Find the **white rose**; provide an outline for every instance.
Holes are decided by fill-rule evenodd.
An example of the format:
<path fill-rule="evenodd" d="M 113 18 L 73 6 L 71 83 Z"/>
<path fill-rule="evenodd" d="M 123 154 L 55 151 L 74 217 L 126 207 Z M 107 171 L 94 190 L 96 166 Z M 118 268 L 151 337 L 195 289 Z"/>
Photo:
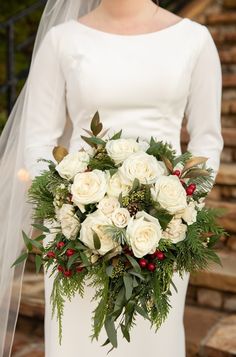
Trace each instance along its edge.
<path fill-rule="evenodd" d="M 78 152 L 70 153 L 63 158 L 63 159 L 55 168 L 58 172 L 60 176 L 68 180 L 72 179 L 76 174 L 80 172 L 84 172 L 87 168 L 89 161 L 89 154 L 84 151 L 79 152 L 78 150 Z"/>
<path fill-rule="evenodd" d="M 187 207 L 187 196 L 186 192 L 181 183 L 178 177 L 174 175 L 167 176 L 163 176 L 159 177 L 155 184 L 154 188 L 151 188 L 151 192 L 153 200 L 156 201 L 165 209 L 170 213 L 173 214 Z"/>
<path fill-rule="evenodd" d="M 142 184 L 151 184 L 155 182 L 157 178 L 164 174 L 164 169 L 163 167 L 154 156 L 148 154 L 140 151 L 131 155 L 124 161 L 122 165 L 119 169 L 123 176 L 125 180 L 133 182 L 136 177 Z"/>
<path fill-rule="evenodd" d="M 61 208 L 58 210 L 58 214 L 57 214 L 59 221 L 61 225 L 62 232 L 65 236 L 66 238 L 71 240 L 75 239 L 80 229 L 80 223 L 79 219 L 75 214 L 73 206 L 69 204 L 63 204 Z"/>
<path fill-rule="evenodd" d="M 119 171 L 116 172 L 116 173 L 111 176 L 110 177 L 108 181 L 107 194 L 110 196 L 117 197 L 117 199 L 122 191 L 123 196 L 127 195 L 132 186 L 129 182 L 129 184 L 125 183 Z"/>
<path fill-rule="evenodd" d="M 197 210 L 195 208 L 195 203 L 191 201 L 188 205 L 184 210 L 181 216 L 185 222 L 189 225 L 194 224 L 192 223 L 196 222 L 197 216 Z"/>
<path fill-rule="evenodd" d="M 155 251 L 157 247 L 162 234 L 162 230 L 159 221 L 154 217 L 142 211 L 143 212 L 137 212 L 140 214 L 136 214 L 136 218 L 132 217 L 129 222 L 127 228 L 127 237 L 130 244 L 133 252 L 136 257 L 140 258 Z"/>
<path fill-rule="evenodd" d="M 139 145 L 134 139 L 130 139 L 120 138 L 122 139 L 113 140 L 109 140 L 106 144 L 106 149 L 109 156 L 114 160 L 116 164 L 120 164 L 121 163 L 128 157 L 133 153 L 139 151 Z"/>
<path fill-rule="evenodd" d="M 116 197 L 112 197 L 106 196 L 98 203 L 97 208 L 103 212 L 106 215 L 110 217 L 115 210 L 120 207 L 120 204 L 117 198 Z"/>
<path fill-rule="evenodd" d="M 76 204 L 87 204 L 99 202 L 104 196 L 106 192 L 107 188 L 107 177 L 106 173 L 100 170 L 94 169 L 96 170 L 80 173 L 75 176 L 73 184 L 71 185 L 72 201 Z"/>
<path fill-rule="evenodd" d="M 183 224 L 181 219 L 179 218 L 173 218 L 169 223 L 166 229 L 163 233 L 162 237 L 166 239 L 170 239 L 173 243 L 177 243 L 185 239 L 186 235 L 187 227 L 185 224 Z"/>
<path fill-rule="evenodd" d="M 125 208 L 117 208 L 112 214 L 111 218 L 116 227 L 121 228 L 122 228 L 126 227 L 129 222 L 129 221 L 131 218 L 129 211 Z"/>
<path fill-rule="evenodd" d="M 105 255 L 108 251 L 118 247 L 120 245 L 114 241 L 112 237 L 106 231 L 103 226 L 107 225 L 111 225 L 112 223 L 111 219 L 102 213 L 102 212 L 98 210 L 87 216 L 87 218 L 81 223 L 80 239 L 83 243 L 91 249 L 95 250 L 93 236 L 94 238 L 94 231 L 100 239 L 101 247 L 96 251 L 101 255 Z"/>

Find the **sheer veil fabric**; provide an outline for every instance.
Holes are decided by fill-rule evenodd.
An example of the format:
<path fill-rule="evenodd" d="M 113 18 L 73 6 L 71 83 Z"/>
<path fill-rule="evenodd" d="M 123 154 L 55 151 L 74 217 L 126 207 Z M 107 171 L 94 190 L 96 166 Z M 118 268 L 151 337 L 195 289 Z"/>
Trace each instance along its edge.
<path fill-rule="evenodd" d="M 11 268 L 11 266 L 23 249 L 22 229 L 30 236 L 33 234 L 31 223 L 32 209 L 31 203 L 27 202 L 27 191 L 31 183 L 31 178 L 24 165 L 24 136 L 26 121 L 26 117 L 29 87 L 30 89 L 31 72 L 38 49 L 42 41 L 46 34 L 53 26 L 84 15 L 99 5 L 100 0 L 48 0 L 41 18 L 37 33 L 28 77 L 24 86 L 13 108 L 0 138 L 0 190 L 1 194 L 0 199 L 0 357 L 6 357 L 10 356 L 11 352 L 17 318 L 18 314 L 24 268 L 24 263 L 22 263 L 15 268 Z M 70 134 L 70 121 L 68 116 L 63 134 L 58 142 L 67 146 Z M 34 121 L 34 116 L 29 119 Z"/>

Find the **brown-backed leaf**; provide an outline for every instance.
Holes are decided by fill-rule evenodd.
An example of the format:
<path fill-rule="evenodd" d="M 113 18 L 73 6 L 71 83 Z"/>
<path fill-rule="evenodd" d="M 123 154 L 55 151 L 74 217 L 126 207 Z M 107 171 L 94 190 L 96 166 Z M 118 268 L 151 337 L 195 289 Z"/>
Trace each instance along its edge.
<path fill-rule="evenodd" d="M 99 136 L 99 138 L 103 138 L 107 133 L 109 130 L 110 129 L 107 129 L 103 131 Z"/>
<path fill-rule="evenodd" d="M 165 164 L 165 165 L 170 172 L 173 172 L 173 166 L 169 159 L 163 156 L 162 159 Z"/>
<path fill-rule="evenodd" d="M 65 156 L 68 155 L 68 151 L 65 147 L 61 146 L 58 146 L 54 147 L 53 151 L 53 155 L 55 159 L 58 163 L 62 161 Z"/>
<path fill-rule="evenodd" d="M 205 163 L 208 159 L 207 157 L 202 157 L 198 156 L 200 157 L 193 157 L 187 161 L 182 171 L 182 174 L 189 169 L 199 164 Z"/>
<path fill-rule="evenodd" d="M 191 178 L 203 176 L 208 176 L 211 174 L 206 170 L 205 170 L 197 168 L 192 168 L 194 169 L 190 169 L 184 176 L 181 177 L 186 178 Z"/>
<path fill-rule="evenodd" d="M 84 131 L 91 136 L 93 136 L 93 135 L 92 131 L 88 130 L 83 128 Z"/>
<path fill-rule="evenodd" d="M 92 119 L 90 127 L 92 132 L 94 136 L 97 136 L 102 130 L 103 126 L 101 122 L 100 123 L 100 118 L 99 113 L 97 110 L 93 118 Z"/>

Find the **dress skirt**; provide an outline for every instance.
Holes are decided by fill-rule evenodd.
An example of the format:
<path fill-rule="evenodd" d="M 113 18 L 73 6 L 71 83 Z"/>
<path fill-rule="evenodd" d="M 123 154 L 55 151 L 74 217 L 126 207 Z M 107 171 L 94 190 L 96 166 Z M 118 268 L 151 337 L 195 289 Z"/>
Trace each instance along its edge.
<path fill-rule="evenodd" d="M 58 335 L 58 323 L 56 317 L 52 318 L 52 309 L 50 301 L 50 297 L 53 284 L 53 277 L 49 277 L 50 271 L 44 273 L 45 291 L 45 357 L 106 357 L 111 345 L 100 347 L 107 339 L 105 329 L 103 328 L 98 339 L 91 342 L 92 326 L 91 315 L 97 304 L 97 301 L 91 301 L 94 294 L 94 288 L 85 285 L 85 293 L 83 298 L 78 294 L 70 301 L 66 301 L 62 323 L 62 341 L 60 346 Z M 159 357 L 186 357 L 185 332 L 183 321 L 186 293 L 190 274 L 188 272 L 183 275 L 182 279 L 177 272 L 174 272 L 173 281 L 179 292 L 177 293 L 171 284 L 171 290 L 172 294 L 170 298 L 171 309 L 167 318 L 160 328 L 155 333 L 155 328 L 150 329 L 150 322 L 138 314 L 136 320 L 136 324 L 130 332 L 131 342 L 126 342 L 119 330 L 118 337 L 118 348 L 111 350 L 110 357 L 123 357 L 127 356 L 136 357 L 142 357 L 148 355 Z M 44 244 L 51 240 L 51 234 L 47 234 Z"/>

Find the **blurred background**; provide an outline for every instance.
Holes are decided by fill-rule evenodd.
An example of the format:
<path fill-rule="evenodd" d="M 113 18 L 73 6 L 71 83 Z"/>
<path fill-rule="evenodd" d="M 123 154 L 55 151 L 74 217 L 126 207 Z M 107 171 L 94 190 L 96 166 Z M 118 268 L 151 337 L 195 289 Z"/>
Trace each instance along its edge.
<path fill-rule="evenodd" d="M 222 113 L 222 130 L 225 143 L 221 158 L 221 163 L 215 186 L 207 199 L 206 205 L 213 207 L 223 207 L 227 209 L 227 214 L 218 220 L 230 234 L 219 242 L 217 249 L 223 264 L 223 269 L 213 264 L 209 270 L 191 276 L 187 294 L 184 319 L 186 338 L 187 357 L 227 357 L 236 356 L 236 0 L 188 0 L 170 1 L 160 1 L 160 6 L 164 7 L 180 16 L 189 18 L 205 25 L 209 28 L 218 49 L 222 66 L 223 80 Z M 4 126 L 10 112 L 27 76 L 35 35 L 43 8 L 47 0 L 9 0 L 0 2 L 0 134 Z M 33 257 L 28 261 L 25 273 L 20 312 L 12 357 L 44 357 L 43 349 L 44 288 L 43 286 L 43 274 L 35 275 Z M 181 145 L 184 152 L 189 139 L 184 118 L 181 134 Z"/>

